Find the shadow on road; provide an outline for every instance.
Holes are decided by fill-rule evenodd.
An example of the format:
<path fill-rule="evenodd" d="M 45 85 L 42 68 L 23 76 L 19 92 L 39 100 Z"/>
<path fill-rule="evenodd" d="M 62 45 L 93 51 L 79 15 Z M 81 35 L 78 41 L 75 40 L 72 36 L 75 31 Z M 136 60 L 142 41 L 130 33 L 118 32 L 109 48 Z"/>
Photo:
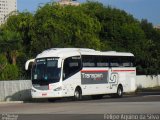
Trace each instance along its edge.
<path fill-rule="evenodd" d="M 29 103 L 27 102 L 32 103 L 62 103 L 71 102 L 75 103 L 79 102 L 84 103 L 88 103 L 103 102 L 101 103 L 108 102 L 153 102 L 157 101 L 157 102 L 159 101 L 160 103 L 160 92 L 136 92 L 138 93 L 126 94 L 121 98 L 113 98 L 108 95 L 103 96 L 103 98 L 102 99 L 98 99 L 94 100 L 90 97 L 92 96 L 83 96 L 83 99 L 80 101 L 73 101 L 73 99 L 71 98 L 65 98 L 54 100 L 56 101 L 49 102 L 48 99 L 33 99 L 32 101 L 28 101 L 25 103 Z"/>

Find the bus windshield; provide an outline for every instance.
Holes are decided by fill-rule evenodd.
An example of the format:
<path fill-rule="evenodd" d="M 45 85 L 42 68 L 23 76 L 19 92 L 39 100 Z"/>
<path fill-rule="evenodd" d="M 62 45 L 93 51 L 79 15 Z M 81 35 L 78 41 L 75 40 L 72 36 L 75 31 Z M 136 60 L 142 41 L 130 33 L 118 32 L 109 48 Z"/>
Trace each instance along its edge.
<path fill-rule="evenodd" d="M 36 59 L 32 69 L 32 83 L 35 84 L 40 84 L 44 85 L 46 84 L 59 82 L 60 78 L 61 69 L 59 68 L 58 67 L 58 58 L 43 58 L 39 59 Z"/>

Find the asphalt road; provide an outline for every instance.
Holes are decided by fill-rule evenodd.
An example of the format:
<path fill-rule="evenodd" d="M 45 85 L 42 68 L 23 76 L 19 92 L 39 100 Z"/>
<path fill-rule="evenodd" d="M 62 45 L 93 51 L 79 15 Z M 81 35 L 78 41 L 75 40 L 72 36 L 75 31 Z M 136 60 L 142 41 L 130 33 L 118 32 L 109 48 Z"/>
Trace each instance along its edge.
<path fill-rule="evenodd" d="M 38 102 L 18 103 L 0 104 L 0 115 L 1 113 L 0 120 L 6 120 L 3 118 L 13 117 L 17 120 L 33 120 L 37 119 L 38 120 L 42 120 L 46 119 L 51 120 L 54 118 L 54 120 L 59 119 L 57 120 L 64 119 L 62 120 L 81 119 L 91 120 L 104 119 L 110 117 L 115 119 L 113 120 L 120 119 L 120 115 L 125 114 L 130 115 L 134 115 L 138 114 L 139 115 L 144 114 L 144 119 L 147 119 L 146 120 L 150 118 L 155 119 L 155 120 L 160 119 L 160 93 L 158 92 L 152 93 L 154 92 L 151 93 L 140 93 L 136 95 L 126 95 L 122 98 L 111 98 L 108 96 L 103 97 L 103 99 L 97 100 L 93 100 L 89 98 L 91 97 L 85 97 L 84 100 L 80 101 L 74 101 L 67 99 L 58 100 L 54 102 L 53 103 L 44 101 L 42 102 Z M 115 116 L 116 118 L 113 116 L 114 114 L 118 114 L 118 116 Z M 154 116 L 155 114 L 159 114 L 158 116 Z M 9 115 L 11 116 L 6 116 Z M 131 116 L 134 117 L 136 116 Z M 123 119 L 126 120 L 128 119 Z"/>

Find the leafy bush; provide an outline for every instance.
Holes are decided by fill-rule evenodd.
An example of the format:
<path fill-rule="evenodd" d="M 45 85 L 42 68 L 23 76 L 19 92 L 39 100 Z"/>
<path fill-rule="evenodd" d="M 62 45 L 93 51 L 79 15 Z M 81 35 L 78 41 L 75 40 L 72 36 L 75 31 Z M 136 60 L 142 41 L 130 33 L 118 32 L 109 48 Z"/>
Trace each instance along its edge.
<path fill-rule="evenodd" d="M 6 65 L 5 70 L 4 68 L 2 72 L 1 70 L 0 76 L 0 80 L 17 80 L 18 78 L 18 67 L 15 65 L 11 64 L 7 64 L 7 67 Z"/>
<path fill-rule="evenodd" d="M 4 54 L 0 54 L 0 80 L 12 80 L 16 79 L 14 80 L 18 79 L 18 75 L 19 71 L 18 73 L 18 67 L 16 65 L 10 64 L 9 64 L 5 55 Z"/>

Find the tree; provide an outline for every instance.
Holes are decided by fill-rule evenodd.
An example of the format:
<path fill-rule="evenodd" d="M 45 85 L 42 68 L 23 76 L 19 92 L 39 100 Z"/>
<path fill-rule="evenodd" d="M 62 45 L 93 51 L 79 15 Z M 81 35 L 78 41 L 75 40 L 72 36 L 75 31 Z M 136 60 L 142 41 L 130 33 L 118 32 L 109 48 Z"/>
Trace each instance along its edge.
<path fill-rule="evenodd" d="M 159 48 L 160 44 L 160 30 L 154 28 L 151 22 L 150 24 L 146 19 L 142 19 L 141 22 L 141 24 L 140 25 L 143 30 L 145 34 L 147 39 L 149 39 L 152 44 L 153 45 L 149 48 L 148 53 L 149 55 L 150 53 L 150 58 L 151 58 L 153 59 L 149 61 L 151 62 L 150 64 L 151 69 L 152 67 L 151 74 L 156 74 L 160 73 L 160 68 L 159 70 L 160 62 L 160 46 Z"/>
<path fill-rule="evenodd" d="M 0 73 L 5 69 L 8 63 L 7 64 L 7 59 L 5 55 L 1 54 L 0 55 Z"/>
<path fill-rule="evenodd" d="M 63 7 L 55 4 L 47 4 L 42 8 L 37 10 L 37 11 L 34 17 L 34 24 L 32 38 L 32 51 L 41 52 L 39 51 L 53 47 L 86 47 L 91 48 L 100 49 L 100 41 L 98 35 L 98 34 L 100 30 L 100 24 L 97 20 L 92 18 L 85 14 L 78 7 L 72 6 L 67 6 Z"/>
<path fill-rule="evenodd" d="M 22 43 L 20 35 L 16 32 L 5 29 L 4 29 L 0 32 L 2 32 L 0 39 L 1 52 L 4 52 L 8 58 L 11 62 L 12 64 L 16 65 L 16 61 L 17 57 L 19 54 L 21 47 L 21 41 Z"/>
<path fill-rule="evenodd" d="M 31 40 L 31 36 L 32 32 L 31 34 L 32 31 L 30 31 L 34 28 L 32 28 L 33 24 L 33 15 L 30 13 L 26 11 L 24 12 L 16 14 L 18 15 L 13 15 L 9 17 L 6 24 L 5 25 L 5 29 L 16 32 L 16 33 L 20 35 L 19 36 L 21 39 L 21 44 L 23 45 L 23 49 L 20 50 L 23 50 L 26 54 L 30 55 Z"/>
<path fill-rule="evenodd" d="M 26 11 L 25 11 L 21 13 L 18 13 L 15 15 L 10 16 L 5 24 L 1 26 L 1 30 L 4 35 L 3 36 L 2 34 L 3 38 L 1 40 L 3 41 L 3 45 L 2 43 L 0 44 L 2 47 L 0 48 L 3 48 L 3 51 L 0 52 L 5 52 L 8 60 L 11 63 L 16 64 L 16 66 L 18 69 L 19 74 L 18 74 L 20 78 L 24 78 L 24 77 L 26 73 L 24 67 L 24 65 L 27 59 L 28 59 L 33 56 L 31 56 L 31 32 L 33 31 L 31 31 L 33 24 L 33 14 L 30 13 Z M 10 38 L 7 38 L 7 43 L 5 39 L 4 40 L 4 36 L 10 36 Z M 6 35 L 9 34 L 11 35 Z M 6 50 L 7 48 L 7 52 Z"/>
<path fill-rule="evenodd" d="M 0 60 L 0 68 L 1 72 L 0 75 L 2 79 L 2 70 L 3 72 L 3 78 L 10 79 L 18 77 L 22 77 L 27 75 L 24 69 L 24 65 L 26 60 L 30 58 L 35 58 L 37 54 L 44 50 L 44 49 L 66 47 L 89 48 L 106 51 L 109 50 L 127 52 L 131 52 L 135 55 L 136 61 L 136 65 L 141 74 L 160 74 L 160 67 L 160 30 L 155 29 L 152 24 L 145 20 L 139 21 L 129 14 L 122 10 L 117 9 L 110 6 L 105 6 L 98 2 L 91 2 L 89 1 L 78 6 L 61 6 L 55 3 L 47 4 L 43 6 L 38 8 L 34 14 L 26 11 L 10 16 L 6 23 L 0 27 L 0 54 L 2 54 Z M 14 77 L 12 78 L 12 70 L 17 71 Z"/>
<path fill-rule="evenodd" d="M 0 54 L 0 80 L 11 80 L 16 79 L 14 80 L 18 79 L 18 76 L 19 74 L 17 66 L 12 64 L 9 64 L 7 59 L 5 55 L 4 54 Z"/>

